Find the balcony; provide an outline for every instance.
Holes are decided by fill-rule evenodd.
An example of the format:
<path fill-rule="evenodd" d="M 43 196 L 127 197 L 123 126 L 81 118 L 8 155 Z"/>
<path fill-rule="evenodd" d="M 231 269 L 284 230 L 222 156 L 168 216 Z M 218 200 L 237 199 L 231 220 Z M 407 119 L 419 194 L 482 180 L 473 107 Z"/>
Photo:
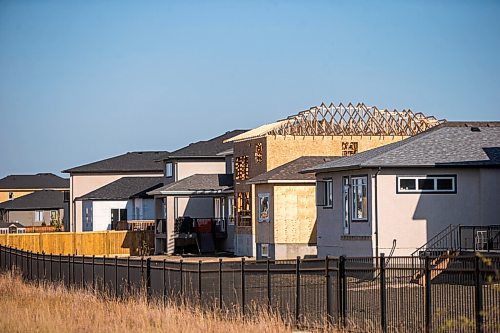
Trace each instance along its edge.
<path fill-rule="evenodd" d="M 198 218 L 184 217 L 180 217 L 175 220 L 174 227 L 174 238 L 191 238 L 196 237 L 197 234 L 213 234 L 215 239 L 223 239 L 227 238 L 227 218 Z"/>

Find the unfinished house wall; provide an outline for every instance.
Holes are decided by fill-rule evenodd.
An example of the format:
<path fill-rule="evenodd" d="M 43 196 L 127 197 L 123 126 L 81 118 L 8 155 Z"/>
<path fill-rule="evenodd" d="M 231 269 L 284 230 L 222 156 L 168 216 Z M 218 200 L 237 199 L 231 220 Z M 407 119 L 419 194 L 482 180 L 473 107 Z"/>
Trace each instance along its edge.
<path fill-rule="evenodd" d="M 290 185 L 274 185 L 274 231 L 275 253 L 275 259 L 292 259 L 298 256 L 304 257 L 317 255 L 316 244 L 316 216 L 315 193 L 315 185 L 296 184 Z"/>

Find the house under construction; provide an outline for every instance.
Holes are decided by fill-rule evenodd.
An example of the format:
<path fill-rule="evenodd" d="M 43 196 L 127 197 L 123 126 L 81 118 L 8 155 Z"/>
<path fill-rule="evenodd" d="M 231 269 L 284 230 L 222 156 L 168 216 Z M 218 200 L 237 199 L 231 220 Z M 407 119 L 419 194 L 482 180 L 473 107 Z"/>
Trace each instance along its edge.
<path fill-rule="evenodd" d="M 256 192 L 256 184 L 252 184 L 251 179 L 299 158 L 303 156 L 348 156 L 407 138 L 433 127 L 442 122 L 434 117 L 412 112 L 411 110 L 393 111 L 367 106 L 361 103 L 356 105 L 349 103 L 316 106 L 280 121 L 262 126 L 236 136 L 225 141 L 234 143 L 234 181 L 236 226 L 235 231 L 235 254 L 253 256 L 257 255 L 256 230 L 257 213 L 259 196 Z M 301 252 L 301 244 L 308 247 L 316 247 L 311 242 L 315 237 L 316 208 L 314 202 L 314 194 L 309 197 L 304 197 L 297 184 L 279 192 L 282 193 L 277 203 L 271 192 L 271 206 L 274 211 L 274 216 L 298 216 L 302 221 L 294 221 L 297 225 L 293 227 L 294 237 L 280 238 L 283 233 L 275 232 L 272 242 L 283 247 L 292 246 Z M 312 203 L 299 213 L 290 215 L 290 212 L 297 208 L 296 203 L 308 200 Z M 281 184 L 277 183 L 273 186 L 285 186 L 286 180 L 281 180 Z M 294 244 L 288 244 L 287 239 L 293 239 Z"/>

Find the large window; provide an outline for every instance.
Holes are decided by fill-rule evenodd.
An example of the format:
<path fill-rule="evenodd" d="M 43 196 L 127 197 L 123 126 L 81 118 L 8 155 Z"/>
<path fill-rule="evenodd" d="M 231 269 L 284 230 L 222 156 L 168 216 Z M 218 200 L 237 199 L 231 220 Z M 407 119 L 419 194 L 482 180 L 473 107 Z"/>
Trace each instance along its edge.
<path fill-rule="evenodd" d="M 352 221 L 367 221 L 368 217 L 367 182 L 367 176 L 358 176 L 356 177 L 351 177 L 352 195 Z"/>
<path fill-rule="evenodd" d="M 332 208 L 333 206 L 333 180 L 331 179 L 323 179 L 325 180 L 317 181 L 316 192 L 316 202 L 317 206 L 322 206 L 325 208 Z"/>
<path fill-rule="evenodd" d="M 235 179 L 238 180 L 245 180 L 249 178 L 249 168 L 248 163 L 249 165 L 249 160 L 248 156 L 238 156 L 240 157 L 236 157 L 235 164 Z"/>
<path fill-rule="evenodd" d="M 43 212 L 44 211 L 35 211 L 35 222 L 42 222 L 44 221 Z"/>
<path fill-rule="evenodd" d="M 258 214 L 259 212 L 258 218 L 258 222 L 270 222 L 270 215 L 269 217 L 270 209 L 270 194 L 268 193 L 259 193 L 258 195 L 259 201 L 258 205 L 259 203 Z"/>
<path fill-rule="evenodd" d="M 405 176 L 397 178 L 397 193 L 456 193 L 456 175 L 442 175 L 437 176 Z"/>
<path fill-rule="evenodd" d="M 169 162 L 165 164 L 165 177 L 169 178 L 173 176 L 173 163 L 171 162 Z"/>

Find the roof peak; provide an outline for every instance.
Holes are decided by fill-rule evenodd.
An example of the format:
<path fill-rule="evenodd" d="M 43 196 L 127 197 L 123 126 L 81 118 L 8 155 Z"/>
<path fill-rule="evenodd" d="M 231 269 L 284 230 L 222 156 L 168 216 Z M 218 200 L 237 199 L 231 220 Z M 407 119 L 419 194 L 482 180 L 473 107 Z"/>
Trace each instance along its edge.
<path fill-rule="evenodd" d="M 327 105 L 323 103 L 273 123 L 264 125 L 232 138 L 226 141 L 239 141 L 268 135 L 281 136 L 353 136 L 413 136 L 446 121 L 439 120 L 432 116 L 427 116 L 420 112 L 415 113 L 409 109 L 388 111 L 388 109 L 380 109 L 374 106 L 368 106 L 363 103 L 351 103 L 345 104 L 341 103 L 337 104 L 331 103 Z"/>

